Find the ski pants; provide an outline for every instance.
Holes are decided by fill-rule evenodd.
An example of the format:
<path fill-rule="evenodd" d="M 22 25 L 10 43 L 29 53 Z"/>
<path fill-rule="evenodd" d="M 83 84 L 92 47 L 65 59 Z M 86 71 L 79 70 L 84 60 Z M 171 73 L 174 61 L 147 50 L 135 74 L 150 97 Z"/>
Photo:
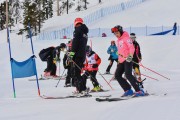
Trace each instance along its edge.
<path fill-rule="evenodd" d="M 99 84 L 96 78 L 97 71 L 87 71 L 82 75 L 85 85 L 88 77 L 89 76 L 90 76 L 90 80 L 91 80 L 94 87 L 99 86 Z"/>
<path fill-rule="evenodd" d="M 81 57 L 77 57 L 73 58 L 73 59 L 76 64 L 75 67 L 75 75 L 74 79 L 75 81 L 74 80 L 76 88 L 79 92 L 85 91 L 83 90 L 86 90 L 86 86 L 81 75 L 81 69 L 83 68 L 83 64 L 85 60 L 85 58 Z"/>
<path fill-rule="evenodd" d="M 110 60 L 110 64 L 108 66 L 106 70 L 106 72 L 110 72 L 110 70 L 115 60 L 118 64 L 118 59 L 108 59 Z"/>
<path fill-rule="evenodd" d="M 132 62 L 128 62 L 124 61 L 123 63 L 119 63 L 117 66 L 116 72 L 115 73 L 115 77 L 120 85 L 124 91 L 130 90 L 131 88 L 131 84 L 132 86 L 135 90 L 136 92 L 140 90 L 140 89 L 136 81 L 137 81 L 136 79 L 132 74 Z M 125 73 L 127 80 L 122 77 L 123 73 Z M 130 84 L 126 81 L 128 80 L 130 83 Z"/>

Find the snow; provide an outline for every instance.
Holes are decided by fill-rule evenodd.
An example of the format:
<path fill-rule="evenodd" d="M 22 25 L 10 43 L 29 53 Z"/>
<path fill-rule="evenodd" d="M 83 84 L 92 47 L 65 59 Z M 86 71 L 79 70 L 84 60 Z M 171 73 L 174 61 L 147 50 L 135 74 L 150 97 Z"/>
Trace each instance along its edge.
<path fill-rule="evenodd" d="M 167 80 L 161 77 L 141 68 L 142 73 L 159 79 L 159 81 L 155 81 L 147 78 L 145 82 L 145 89 L 150 93 L 155 93 L 157 96 L 152 96 L 124 101 L 119 102 L 105 103 L 97 103 L 94 98 L 71 99 L 59 100 L 45 100 L 38 97 L 37 93 L 36 82 L 32 82 L 28 81 L 28 78 L 20 79 L 16 79 L 15 81 L 17 96 L 16 100 L 12 97 L 12 88 L 10 68 L 9 61 L 8 48 L 7 43 L 1 43 L 0 45 L 1 49 L 0 54 L 2 55 L 0 63 L 2 74 L 0 77 L 0 96 L 1 94 L 0 103 L 1 107 L 0 111 L 1 115 L 0 118 L 8 120 L 23 120 L 25 119 L 30 120 L 34 119 L 35 120 L 44 119 L 42 120 L 57 119 L 70 120 L 75 118 L 82 119 L 86 118 L 88 120 L 94 119 L 105 120 L 103 119 L 113 120 L 122 119 L 131 120 L 135 118 L 141 120 L 161 120 L 159 119 L 167 120 L 171 119 L 176 120 L 180 120 L 179 113 L 179 109 L 180 105 L 179 100 L 180 88 L 179 86 L 180 82 L 178 78 L 180 77 L 180 68 L 179 70 L 180 63 L 178 62 L 179 56 L 177 56 L 177 51 L 179 51 L 180 41 L 179 42 L 180 37 L 168 36 L 163 36 L 159 37 L 138 37 L 138 40 L 141 46 L 142 51 L 143 59 L 142 63 L 146 66 L 166 76 L 171 78 L 171 80 Z M 76 88 L 63 88 L 64 80 L 60 81 L 58 88 L 54 88 L 58 81 L 54 80 L 47 81 L 40 81 L 41 94 L 52 96 L 63 96 L 70 95 Z M 100 72 L 104 73 L 108 63 L 108 54 L 106 54 L 106 50 L 108 47 L 111 40 L 116 38 L 92 38 L 93 46 L 93 50 L 99 54 L 103 61 L 100 67 Z M 30 43 L 27 41 L 22 42 L 12 42 L 13 56 L 16 59 L 21 61 L 27 58 L 31 55 Z M 54 41 L 44 41 L 42 45 L 42 41 L 34 41 L 34 44 L 36 56 L 38 56 L 38 52 L 42 49 L 53 45 L 57 45 L 62 42 L 67 42 L 67 40 L 56 40 Z M 107 95 L 112 94 L 113 97 L 117 97 L 124 93 L 116 81 L 112 81 L 111 84 L 115 90 L 108 92 L 104 93 L 94 94 L 92 95 Z M 39 57 L 37 57 L 37 67 L 39 75 L 42 73 L 46 65 L 47 64 L 40 61 Z M 97 75 L 98 81 L 102 84 L 104 89 L 110 89 L 100 75 Z M 92 84 L 89 80 L 87 86 L 92 88 Z M 112 76 L 104 76 L 109 81 Z M 112 71 L 112 74 L 115 69 L 115 65 L 114 64 Z M 61 74 L 63 70 L 61 66 Z M 168 94 L 165 97 L 164 94 Z"/>
<path fill-rule="evenodd" d="M 180 113 L 180 80 L 179 82 L 180 74 L 180 65 L 178 52 L 180 51 L 180 36 L 137 36 L 137 39 L 141 47 L 143 59 L 143 65 L 171 79 L 172 80 L 167 80 L 141 67 L 141 72 L 146 75 L 159 79 L 159 81 L 152 80 L 148 78 L 144 83 L 145 89 L 150 93 L 156 94 L 148 97 L 131 99 L 126 101 L 100 103 L 96 102 L 94 97 L 78 99 L 74 98 L 71 99 L 47 100 L 38 97 L 36 83 L 32 81 L 28 81 L 29 78 L 15 79 L 17 98 L 13 98 L 13 94 L 11 76 L 11 71 L 9 57 L 8 45 L 6 41 L 6 30 L 0 31 L 0 69 L 1 73 L 0 78 L 0 120 L 60 120 L 58 119 L 67 120 L 77 119 L 80 120 L 90 120 L 94 119 L 101 120 L 118 120 L 122 119 L 129 120 L 180 120 L 179 111 Z M 171 25 L 179 20 L 177 16 L 180 13 L 177 10 L 179 1 L 171 0 L 150 0 L 143 4 L 124 12 L 119 15 L 115 14 L 96 22 L 94 25 L 90 25 L 89 28 L 98 27 L 111 27 L 117 24 L 125 26 L 134 25 L 132 26 L 159 25 Z M 31 56 L 30 41 L 23 36 L 17 36 L 14 32 L 10 34 L 13 59 L 20 61 L 25 60 Z M 62 96 L 71 95 L 75 88 L 63 88 L 65 80 L 61 80 L 59 85 L 56 89 L 57 80 L 48 80 L 46 81 L 39 81 L 42 95 L 57 96 Z M 88 43 L 89 45 L 92 39 L 93 46 L 93 50 L 98 53 L 102 60 L 102 64 L 100 66 L 100 73 L 104 72 L 109 62 L 108 59 L 109 55 L 106 52 L 111 40 L 116 40 L 115 36 L 106 38 L 91 38 Z M 38 54 L 41 49 L 51 46 L 56 46 L 63 42 L 67 43 L 67 40 L 38 41 L 35 36 L 33 39 L 37 65 L 38 76 L 40 76 L 43 72 L 46 66 L 46 64 L 39 59 Z M 75 16 L 71 15 L 71 17 L 64 15 L 63 19 L 55 18 L 49 20 L 44 26 L 44 28 L 48 28 L 52 27 L 52 29 L 57 28 L 51 23 L 57 23 L 56 21 L 62 21 L 63 24 L 71 24 Z M 108 95 L 110 94 L 114 97 L 118 97 L 124 93 L 116 81 L 112 81 L 111 84 L 114 89 L 108 92 L 100 93 L 95 93 L 92 95 Z M 98 73 L 97 78 L 103 88 L 110 90 L 110 88 Z M 82 16 L 88 14 L 84 11 L 78 14 Z M 109 81 L 112 76 L 103 76 Z M 115 63 L 111 71 L 113 73 L 116 67 Z M 87 86 L 92 87 L 92 83 L 88 81 Z M 64 70 L 61 63 L 60 74 Z M 62 53 L 61 58 L 64 57 Z M 58 69 L 57 72 L 59 74 Z"/>

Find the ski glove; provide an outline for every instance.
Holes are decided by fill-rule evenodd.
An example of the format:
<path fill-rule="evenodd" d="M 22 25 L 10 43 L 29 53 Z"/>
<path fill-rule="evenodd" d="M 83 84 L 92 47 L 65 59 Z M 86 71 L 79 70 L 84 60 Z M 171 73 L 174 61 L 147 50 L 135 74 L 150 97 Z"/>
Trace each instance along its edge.
<path fill-rule="evenodd" d="M 68 55 L 69 57 L 73 58 L 75 54 L 75 52 L 69 52 Z"/>
<path fill-rule="evenodd" d="M 128 62 L 132 62 L 133 57 L 130 55 L 126 58 L 127 63 Z"/>
<path fill-rule="evenodd" d="M 53 60 L 57 62 L 60 62 L 60 58 L 59 57 L 55 57 Z"/>

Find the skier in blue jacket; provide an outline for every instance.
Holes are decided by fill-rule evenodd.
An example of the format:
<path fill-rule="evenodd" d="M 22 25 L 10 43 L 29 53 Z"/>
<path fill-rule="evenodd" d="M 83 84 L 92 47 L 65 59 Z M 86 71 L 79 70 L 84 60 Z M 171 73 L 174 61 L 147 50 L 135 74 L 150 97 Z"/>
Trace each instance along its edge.
<path fill-rule="evenodd" d="M 108 48 L 107 53 L 111 55 L 110 56 L 108 60 L 110 61 L 109 65 L 106 70 L 105 74 L 110 74 L 110 70 L 114 62 L 114 61 L 118 62 L 118 57 L 117 52 L 118 50 L 114 40 L 112 40 L 111 43 L 110 47 Z"/>

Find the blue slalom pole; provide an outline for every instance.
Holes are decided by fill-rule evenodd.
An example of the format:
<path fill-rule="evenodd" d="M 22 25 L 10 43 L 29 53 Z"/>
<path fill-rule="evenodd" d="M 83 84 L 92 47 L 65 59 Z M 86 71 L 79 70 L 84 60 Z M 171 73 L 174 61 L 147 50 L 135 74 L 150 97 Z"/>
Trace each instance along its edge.
<path fill-rule="evenodd" d="M 11 65 L 11 73 L 12 77 L 13 89 L 13 94 L 15 99 L 16 97 L 16 92 L 15 88 L 14 77 L 13 72 L 12 63 L 11 58 L 12 60 L 11 48 L 10 41 L 9 30 L 7 26 L 7 36 L 9 48 L 10 61 Z"/>
<path fill-rule="evenodd" d="M 40 97 L 40 89 L 39 84 L 37 71 L 36 67 L 36 63 L 35 58 L 33 58 L 34 60 L 34 64 L 35 62 L 34 68 L 36 72 L 36 79 L 38 90 L 38 94 Z M 30 26 L 30 22 L 28 22 L 29 34 L 30 39 L 31 43 L 32 53 L 34 56 L 34 51 L 32 39 L 32 34 Z"/>

